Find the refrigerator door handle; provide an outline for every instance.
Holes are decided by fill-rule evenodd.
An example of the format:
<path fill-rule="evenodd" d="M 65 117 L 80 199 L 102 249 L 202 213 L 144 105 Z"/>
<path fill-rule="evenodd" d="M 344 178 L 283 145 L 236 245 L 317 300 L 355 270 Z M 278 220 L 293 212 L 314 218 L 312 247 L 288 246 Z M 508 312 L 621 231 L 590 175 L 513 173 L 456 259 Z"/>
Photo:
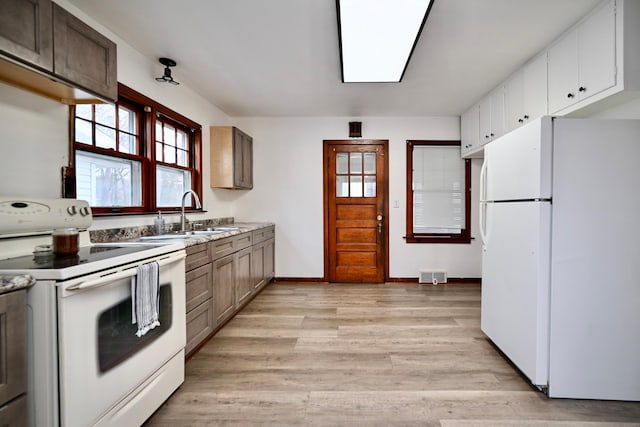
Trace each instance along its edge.
<path fill-rule="evenodd" d="M 479 227 L 480 235 L 483 246 L 485 246 L 487 241 L 487 237 L 485 227 L 485 212 L 486 206 L 485 181 L 487 165 L 487 158 L 485 158 L 482 165 L 480 173 L 480 191 L 479 216 Z"/>

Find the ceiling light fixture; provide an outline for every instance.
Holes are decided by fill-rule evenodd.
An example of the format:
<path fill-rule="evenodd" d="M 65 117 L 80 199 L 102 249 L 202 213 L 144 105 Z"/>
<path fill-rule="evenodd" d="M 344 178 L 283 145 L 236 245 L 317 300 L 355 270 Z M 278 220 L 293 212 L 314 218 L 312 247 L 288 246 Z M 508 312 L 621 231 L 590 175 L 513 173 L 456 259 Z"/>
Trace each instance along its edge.
<path fill-rule="evenodd" d="M 360 82 L 400 82 L 402 78 L 432 6 L 433 0 L 336 0 L 342 71 L 342 79 L 343 83 Z"/>
<path fill-rule="evenodd" d="M 156 78 L 156 81 L 163 82 L 167 82 L 175 85 L 179 85 L 179 83 L 173 79 L 170 67 L 176 66 L 178 64 L 173 60 L 168 58 L 159 58 L 159 62 L 165 66 L 164 72 L 163 76 Z"/>

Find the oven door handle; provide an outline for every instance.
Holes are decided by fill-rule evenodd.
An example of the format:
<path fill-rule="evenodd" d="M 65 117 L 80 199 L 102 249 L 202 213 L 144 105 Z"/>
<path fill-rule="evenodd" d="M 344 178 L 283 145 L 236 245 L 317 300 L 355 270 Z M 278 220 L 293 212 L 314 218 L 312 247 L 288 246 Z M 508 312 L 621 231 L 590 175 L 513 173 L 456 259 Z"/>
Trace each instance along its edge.
<path fill-rule="evenodd" d="M 134 277 L 137 273 L 137 267 L 132 267 L 94 279 L 85 281 L 78 284 L 67 287 L 66 290 L 73 291 L 97 287 L 102 286 L 111 282 L 129 277 Z M 184 258 L 183 256 L 171 256 L 157 260 L 160 267 L 174 262 Z"/>

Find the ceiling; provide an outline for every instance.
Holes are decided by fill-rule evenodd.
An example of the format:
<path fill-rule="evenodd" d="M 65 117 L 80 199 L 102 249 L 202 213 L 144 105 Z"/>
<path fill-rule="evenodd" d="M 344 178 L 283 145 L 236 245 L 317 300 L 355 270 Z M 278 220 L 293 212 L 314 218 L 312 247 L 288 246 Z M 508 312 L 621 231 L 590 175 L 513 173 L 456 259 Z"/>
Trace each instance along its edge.
<path fill-rule="evenodd" d="M 182 2 L 171 0 L 68 0 L 73 4 L 112 31 L 152 61 L 164 56 L 174 59 L 179 64 L 173 70 L 174 79 L 192 88 L 230 116 L 443 116 L 458 115 L 549 43 L 597 4 L 598 0 L 436 0 L 401 83 L 341 83 L 341 76 L 335 0 L 189 0 Z M 150 80 L 161 75 L 163 66 L 158 63 L 156 75 L 149 75 Z"/>

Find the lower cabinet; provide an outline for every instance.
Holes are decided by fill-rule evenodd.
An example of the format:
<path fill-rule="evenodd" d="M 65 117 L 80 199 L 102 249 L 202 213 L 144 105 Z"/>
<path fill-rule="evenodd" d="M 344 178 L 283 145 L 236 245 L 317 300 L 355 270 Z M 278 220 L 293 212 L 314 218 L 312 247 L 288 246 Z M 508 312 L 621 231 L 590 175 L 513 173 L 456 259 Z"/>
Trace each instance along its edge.
<path fill-rule="evenodd" d="M 24 395 L 26 391 L 26 326 L 25 322 L 26 290 L 20 290 L 0 295 L 0 363 L 0 402 L 0 425 L 15 426 L 26 425 L 26 408 Z"/>
<path fill-rule="evenodd" d="M 221 324 L 233 314 L 235 306 L 235 255 L 231 254 L 217 260 L 213 264 L 213 277 L 214 299 L 214 311 L 216 324 Z"/>
<path fill-rule="evenodd" d="M 212 272 L 212 264 L 210 260 L 209 244 L 204 244 L 187 248 L 186 271 L 186 340 L 185 354 L 189 354 L 192 351 L 214 331 L 214 326 Z"/>
<path fill-rule="evenodd" d="M 248 247 L 236 253 L 236 281 L 235 285 L 236 291 L 236 307 L 240 307 L 253 293 L 254 289 L 252 278 L 252 259 L 253 247 Z"/>
<path fill-rule="evenodd" d="M 252 280 L 252 285 L 254 289 L 258 289 L 271 281 L 274 276 L 274 253 L 275 239 L 271 238 L 267 240 L 256 244 L 255 243 L 252 249 L 252 271 L 253 275 Z"/>
<path fill-rule="evenodd" d="M 186 328 L 187 342 L 185 352 L 188 357 L 210 336 L 252 299 L 263 286 L 270 282 L 274 275 L 274 250 L 275 246 L 274 227 L 270 226 L 261 229 L 232 236 L 193 246 L 187 247 L 186 270 L 186 313 L 187 321 Z"/>

